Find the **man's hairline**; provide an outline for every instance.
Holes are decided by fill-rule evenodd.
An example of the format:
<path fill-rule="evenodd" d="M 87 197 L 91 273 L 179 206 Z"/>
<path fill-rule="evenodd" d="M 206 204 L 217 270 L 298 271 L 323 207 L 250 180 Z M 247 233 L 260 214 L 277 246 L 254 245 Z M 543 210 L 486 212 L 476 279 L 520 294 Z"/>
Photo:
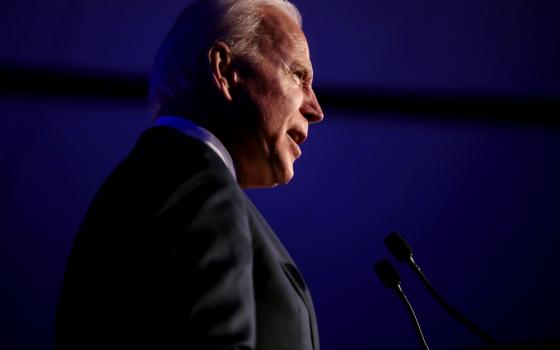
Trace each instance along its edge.
<path fill-rule="evenodd" d="M 259 41 L 262 37 L 263 33 L 262 34 L 263 23 L 265 19 L 264 12 L 266 8 L 274 8 L 280 11 L 285 14 L 297 25 L 300 30 L 302 30 L 302 26 L 301 17 L 295 16 L 284 8 L 280 6 L 276 3 L 257 3 L 257 14 L 259 19 L 259 23 L 255 29 L 255 36 L 251 40 L 251 45 L 254 50 L 256 57 L 252 57 L 246 53 L 235 52 L 232 50 L 232 53 L 239 58 L 248 59 L 250 63 L 261 63 L 264 58 L 264 48 Z M 230 45 L 228 43 L 224 43 L 231 49 L 232 49 Z"/>

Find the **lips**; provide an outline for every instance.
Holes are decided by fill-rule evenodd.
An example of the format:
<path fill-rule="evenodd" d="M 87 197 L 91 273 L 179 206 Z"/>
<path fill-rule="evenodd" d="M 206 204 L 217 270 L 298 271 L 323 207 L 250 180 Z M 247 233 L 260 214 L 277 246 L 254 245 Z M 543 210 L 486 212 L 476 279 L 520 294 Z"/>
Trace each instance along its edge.
<path fill-rule="evenodd" d="M 294 155 L 296 159 L 300 157 L 302 152 L 299 146 L 300 145 L 304 142 L 307 136 L 306 136 L 305 132 L 295 129 L 290 129 L 287 133 L 290 140 L 291 140 L 292 146 L 294 153 Z"/>
<path fill-rule="evenodd" d="M 305 141 L 307 137 L 306 133 L 300 130 L 296 129 L 291 129 L 287 131 L 289 136 L 297 145 L 300 145 Z"/>

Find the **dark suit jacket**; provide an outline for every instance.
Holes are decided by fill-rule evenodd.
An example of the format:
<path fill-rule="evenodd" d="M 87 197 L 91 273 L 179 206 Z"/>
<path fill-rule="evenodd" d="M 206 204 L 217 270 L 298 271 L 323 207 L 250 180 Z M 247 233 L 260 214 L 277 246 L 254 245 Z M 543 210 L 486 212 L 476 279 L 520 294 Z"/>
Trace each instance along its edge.
<path fill-rule="evenodd" d="M 169 127 L 153 127 L 145 131 L 130 154 L 107 179 L 96 194 L 77 236 L 68 263 L 55 321 L 55 348 L 62 349 L 150 348 L 155 349 L 210 349 L 309 350 L 319 348 L 315 316 L 310 296 L 303 280 L 290 257 L 271 229 L 237 184 L 220 158 L 208 146 Z"/>

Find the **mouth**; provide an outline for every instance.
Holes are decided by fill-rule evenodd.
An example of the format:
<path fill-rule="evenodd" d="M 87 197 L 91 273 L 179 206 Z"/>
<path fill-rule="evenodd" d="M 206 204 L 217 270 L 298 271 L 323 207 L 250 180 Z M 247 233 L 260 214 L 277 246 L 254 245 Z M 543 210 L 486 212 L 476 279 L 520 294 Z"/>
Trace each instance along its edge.
<path fill-rule="evenodd" d="M 291 129 L 287 131 L 288 135 L 297 145 L 301 145 L 305 141 L 307 137 L 306 133 L 296 129 Z"/>
<path fill-rule="evenodd" d="M 289 139 L 291 142 L 295 158 L 296 159 L 300 157 L 302 153 L 300 148 L 299 145 L 304 142 L 305 138 L 305 136 L 300 133 L 294 132 L 288 132 L 287 134 Z"/>

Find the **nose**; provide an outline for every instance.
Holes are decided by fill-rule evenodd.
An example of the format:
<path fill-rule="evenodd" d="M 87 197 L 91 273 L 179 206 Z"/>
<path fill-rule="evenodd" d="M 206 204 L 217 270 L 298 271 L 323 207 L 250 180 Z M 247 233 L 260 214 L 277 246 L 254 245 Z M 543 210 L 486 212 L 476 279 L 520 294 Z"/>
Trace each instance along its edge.
<path fill-rule="evenodd" d="M 324 117 L 324 115 L 318 101 L 314 91 L 312 88 L 306 90 L 305 97 L 301 108 L 301 112 L 306 119 L 307 119 L 309 123 L 317 123 L 321 121 Z"/>

